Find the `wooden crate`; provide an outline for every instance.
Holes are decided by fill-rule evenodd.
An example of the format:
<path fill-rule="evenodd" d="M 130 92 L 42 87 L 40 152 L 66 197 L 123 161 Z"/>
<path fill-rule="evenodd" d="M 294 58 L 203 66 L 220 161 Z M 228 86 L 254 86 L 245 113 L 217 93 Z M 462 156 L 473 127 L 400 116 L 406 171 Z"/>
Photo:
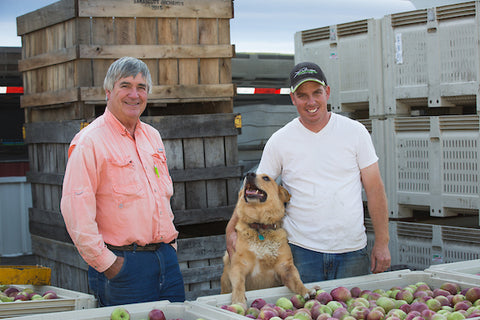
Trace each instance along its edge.
<path fill-rule="evenodd" d="M 214 107 L 215 112 L 231 112 L 234 89 L 231 79 L 231 59 L 234 54 L 234 48 L 230 43 L 229 21 L 233 16 L 233 4 L 231 0 L 186 0 L 165 5 L 160 1 L 102 0 L 62 0 L 17 18 L 17 34 L 22 37 L 22 59 L 19 63 L 19 69 L 23 74 L 25 92 L 20 103 L 26 110 L 26 122 L 86 119 L 95 118 L 95 104 L 104 104 L 103 79 L 110 64 L 116 59 L 127 55 L 139 58 L 146 62 L 152 74 L 153 86 L 149 99 L 151 105 L 164 106 L 173 103 L 185 103 L 202 102 L 196 106 L 201 108 L 205 102 L 219 102 Z"/>
<path fill-rule="evenodd" d="M 233 114 L 210 114 L 208 115 L 187 115 L 181 116 L 147 117 L 141 119 L 159 129 L 166 148 L 167 161 L 174 185 L 174 195 L 171 200 L 176 226 L 221 221 L 228 221 L 235 205 L 243 169 L 238 165 L 236 132 Z M 63 226 L 63 220 L 60 214 L 60 203 L 63 178 L 66 166 L 68 146 L 74 136 L 86 123 L 78 120 L 73 121 L 26 123 L 26 142 L 29 148 L 30 160 L 30 170 L 26 177 L 31 184 L 33 206 L 30 210 L 30 228 L 32 233 L 41 235 L 47 232 L 56 240 L 65 241 L 69 239 L 64 229 L 59 227 Z"/>

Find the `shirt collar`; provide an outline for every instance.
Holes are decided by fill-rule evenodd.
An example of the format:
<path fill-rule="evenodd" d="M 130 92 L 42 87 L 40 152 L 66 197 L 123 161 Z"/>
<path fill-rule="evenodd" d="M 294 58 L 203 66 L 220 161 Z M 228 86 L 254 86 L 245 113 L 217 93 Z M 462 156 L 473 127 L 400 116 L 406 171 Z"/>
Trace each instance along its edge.
<path fill-rule="evenodd" d="M 124 135 L 129 135 L 129 133 L 125 126 L 118 120 L 108 108 L 106 108 L 105 111 L 104 115 L 107 123 L 111 125 L 119 134 Z M 141 122 L 138 118 L 137 123 L 135 130 L 136 131 L 141 129 Z"/>

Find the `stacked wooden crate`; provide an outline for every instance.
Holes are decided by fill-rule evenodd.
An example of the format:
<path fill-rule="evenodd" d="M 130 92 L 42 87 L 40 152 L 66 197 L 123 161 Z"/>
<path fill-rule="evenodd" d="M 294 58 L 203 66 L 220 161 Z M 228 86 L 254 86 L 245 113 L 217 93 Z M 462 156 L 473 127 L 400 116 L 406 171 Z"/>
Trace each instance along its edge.
<path fill-rule="evenodd" d="M 193 255 L 182 255 L 182 239 L 179 243 L 179 254 L 183 271 L 194 272 L 192 268 L 200 265 L 200 273 L 209 277 L 190 276 L 191 282 L 186 282 L 187 297 L 196 297 L 195 286 L 201 285 L 203 291 L 219 292 L 216 280 L 220 275 L 218 266 L 224 247 L 218 245 L 218 237 L 211 236 L 214 222 L 225 223 L 232 213 L 242 172 L 238 165 L 236 134 L 233 110 L 234 86 L 231 79 L 231 60 L 235 49 L 230 43 L 230 20 L 233 16 L 233 2 L 228 0 L 141 1 L 121 0 L 62 0 L 17 18 L 17 32 L 22 38 L 22 60 L 18 63 L 24 79 L 24 93 L 21 102 L 26 118 L 26 141 L 29 145 L 30 171 L 28 178 L 32 185 L 33 205 L 30 211 L 30 228 L 34 253 L 38 255 L 41 263 L 52 268 L 52 283 L 66 288 L 87 291 L 86 266 L 74 248 L 65 229 L 59 206 L 69 143 L 79 130 L 105 111 L 105 97 L 103 80 L 110 63 L 123 56 L 133 56 L 141 59 L 148 65 L 152 75 L 153 86 L 148 105 L 142 119 L 158 129 L 164 141 L 175 192 L 172 203 L 177 228 L 193 226 L 207 223 L 207 227 L 193 235 L 202 237 L 198 244 L 212 247 L 217 257 L 195 257 L 200 261 L 191 261 Z M 210 267 L 216 271 L 212 273 L 204 272 Z"/>

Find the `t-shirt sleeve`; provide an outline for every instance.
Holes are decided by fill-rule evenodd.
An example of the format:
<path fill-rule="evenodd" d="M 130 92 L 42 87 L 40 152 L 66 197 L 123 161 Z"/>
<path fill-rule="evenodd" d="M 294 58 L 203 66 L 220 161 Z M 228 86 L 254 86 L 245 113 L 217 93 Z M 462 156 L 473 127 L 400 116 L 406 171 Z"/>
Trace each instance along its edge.
<path fill-rule="evenodd" d="M 362 125 L 364 124 L 359 123 L 359 129 L 358 135 L 359 141 L 357 153 L 357 159 L 360 170 L 361 169 L 365 168 L 373 164 L 379 160 L 370 134 L 367 129 Z"/>

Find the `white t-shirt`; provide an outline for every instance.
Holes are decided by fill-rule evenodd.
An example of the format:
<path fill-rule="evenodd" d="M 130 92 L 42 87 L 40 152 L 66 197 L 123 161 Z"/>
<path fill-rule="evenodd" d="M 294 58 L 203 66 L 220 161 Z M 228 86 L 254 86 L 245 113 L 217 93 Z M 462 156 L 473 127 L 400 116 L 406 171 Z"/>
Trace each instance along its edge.
<path fill-rule="evenodd" d="M 332 113 L 328 123 L 320 132 L 315 133 L 305 128 L 297 117 L 273 134 L 266 144 L 257 173 L 265 173 L 276 179 L 281 176 L 283 186 L 291 193 L 291 198 L 284 221 L 284 227 L 288 233 L 290 242 L 301 247 L 319 252 L 334 253 L 350 252 L 364 248 L 367 243 L 364 222 L 360 169 L 370 166 L 378 160 L 369 132 L 361 123 L 340 115 Z"/>

